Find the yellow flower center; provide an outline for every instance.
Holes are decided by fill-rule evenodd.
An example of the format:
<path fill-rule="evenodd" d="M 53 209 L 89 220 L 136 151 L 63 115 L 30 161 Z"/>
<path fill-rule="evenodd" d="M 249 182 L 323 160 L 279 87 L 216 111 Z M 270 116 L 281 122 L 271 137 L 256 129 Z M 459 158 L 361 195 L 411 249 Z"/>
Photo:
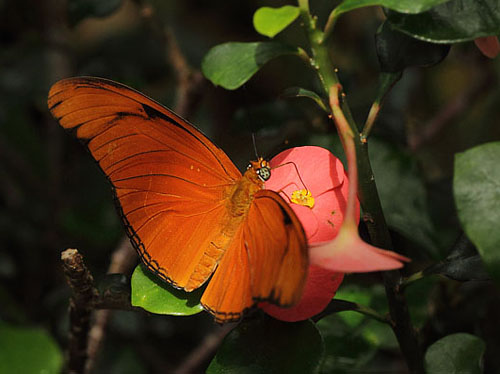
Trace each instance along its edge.
<path fill-rule="evenodd" d="M 293 203 L 309 207 L 309 208 L 313 208 L 315 202 L 314 198 L 311 193 L 311 192 L 305 189 L 300 189 L 302 190 L 297 190 L 292 193 L 291 200 Z"/>

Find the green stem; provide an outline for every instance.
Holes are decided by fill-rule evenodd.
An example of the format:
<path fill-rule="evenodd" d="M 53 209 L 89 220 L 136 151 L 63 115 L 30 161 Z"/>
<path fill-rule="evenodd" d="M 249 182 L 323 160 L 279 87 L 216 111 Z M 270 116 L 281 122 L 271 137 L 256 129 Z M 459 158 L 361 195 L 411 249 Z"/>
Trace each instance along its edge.
<path fill-rule="evenodd" d="M 383 323 L 391 325 L 392 321 L 388 317 L 383 315 L 379 313 L 373 309 L 367 306 L 353 302 L 339 299 L 333 299 L 331 303 L 320 313 L 312 318 L 314 321 L 318 321 L 323 318 L 329 315 L 345 311 L 352 311 L 360 313 L 376 320 Z"/>
<path fill-rule="evenodd" d="M 346 154 L 348 157 L 354 147 L 358 172 L 355 178 L 359 179 L 358 194 L 364 213 L 364 217 L 370 236 L 373 245 L 385 249 L 392 250 L 392 242 L 382 209 L 368 154 L 367 141 L 363 142 L 344 96 L 340 91 L 341 87 L 329 56 L 328 51 L 323 43 L 324 33 L 317 29 L 315 20 L 310 14 L 308 0 L 298 0 L 301 16 L 308 36 L 312 57 L 311 64 L 316 71 L 323 87 L 325 95 L 329 95 L 332 106 L 332 115 L 336 120 L 337 128 L 344 144 Z M 383 272 L 384 283 L 392 322 L 392 327 L 411 373 L 419 374 L 424 373 L 423 356 L 416 333 L 411 323 L 407 303 L 401 286 L 402 278 L 398 270 Z M 339 104 L 339 93 L 343 100 Z M 350 182 L 356 187 L 355 179 Z M 347 158 L 353 160 L 352 156 Z"/>
<path fill-rule="evenodd" d="M 381 72 L 379 79 L 379 83 L 376 97 L 370 109 L 365 125 L 361 134 L 361 142 L 365 143 L 371 131 L 380 111 L 382 105 L 386 96 L 395 84 L 402 76 L 402 71 L 393 73 L 387 73 Z"/>
<path fill-rule="evenodd" d="M 406 278 L 403 279 L 401 283 L 401 287 L 403 288 L 407 288 L 406 287 L 414 282 L 424 278 L 425 276 L 424 271 L 419 271 Z"/>
<path fill-rule="evenodd" d="M 373 309 L 369 307 L 356 303 L 356 309 L 352 309 L 355 311 L 370 317 L 380 322 L 385 323 L 391 325 L 391 322 L 389 318 L 380 314 Z"/>

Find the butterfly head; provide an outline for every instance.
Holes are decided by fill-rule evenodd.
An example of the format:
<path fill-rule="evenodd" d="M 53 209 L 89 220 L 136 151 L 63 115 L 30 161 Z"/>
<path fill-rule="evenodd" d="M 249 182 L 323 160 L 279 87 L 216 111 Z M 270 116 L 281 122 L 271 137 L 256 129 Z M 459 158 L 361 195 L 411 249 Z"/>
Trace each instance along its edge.
<path fill-rule="evenodd" d="M 271 169 L 269 164 L 267 161 L 260 157 L 257 161 L 251 161 L 247 168 L 247 170 L 248 170 L 252 169 L 260 180 L 263 182 L 267 181 L 270 178 L 271 174 Z"/>

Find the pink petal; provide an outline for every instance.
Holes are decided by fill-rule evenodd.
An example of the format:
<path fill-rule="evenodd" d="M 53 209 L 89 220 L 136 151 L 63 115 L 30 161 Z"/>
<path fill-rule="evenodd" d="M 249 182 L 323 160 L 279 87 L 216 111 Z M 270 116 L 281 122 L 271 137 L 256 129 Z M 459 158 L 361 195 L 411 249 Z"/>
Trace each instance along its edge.
<path fill-rule="evenodd" d="M 312 210 L 318 221 L 318 230 L 313 236 L 307 236 L 309 244 L 321 243 L 332 240 L 333 238 L 337 236 L 343 221 L 347 202 L 348 182 L 347 177 L 341 186 L 335 189 L 327 191 L 320 195 L 315 200 L 315 205 Z M 356 221 L 359 222 L 359 201 L 357 201 L 356 217 Z"/>
<path fill-rule="evenodd" d="M 292 192 L 296 189 L 302 189 L 306 187 L 315 197 L 323 192 L 336 187 L 343 183 L 345 173 L 342 163 L 331 152 L 324 148 L 313 146 L 305 146 L 292 148 L 284 151 L 275 156 L 270 162 L 272 168 L 271 177 L 266 183 L 266 189 L 278 191 L 293 183 L 295 186 Z M 303 186 L 302 180 L 307 185 Z M 285 164 L 289 162 L 294 164 Z M 297 173 L 298 169 L 300 176 Z"/>
<path fill-rule="evenodd" d="M 498 39 L 497 36 L 486 36 L 488 37 L 483 37 L 475 39 L 474 41 L 479 50 L 487 57 L 491 58 L 495 58 L 500 52 L 500 44 Z"/>
<path fill-rule="evenodd" d="M 327 306 L 334 296 L 343 279 L 343 274 L 334 272 L 315 266 L 310 266 L 308 276 L 303 294 L 301 299 L 295 306 L 288 308 L 282 308 L 266 302 L 258 304 L 266 313 L 277 319 L 284 321 L 291 322 L 299 321 L 307 319 L 321 312 Z"/>
<path fill-rule="evenodd" d="M 411 260 L 394 252 L 377 248 L 365 242 L 358 236 L 357 231 L 348 229 L 341 229 L 339 235 L 333 240 L 327 243 L 310 246 L 310 258 L 312 264 L 334 271 L 346 273 L 379 271 L 396 269 L 402 267 L 403 263 Z"/>
<path fill-rule="evenodd" d="M 315 236 L 319 229 L 318 217 L 316 215 L 313 210 L 308 207 L 296 204 L 290 204 L 290 206 L 299 219 L 305 232 L 309 244 L 311 238 Z"/>

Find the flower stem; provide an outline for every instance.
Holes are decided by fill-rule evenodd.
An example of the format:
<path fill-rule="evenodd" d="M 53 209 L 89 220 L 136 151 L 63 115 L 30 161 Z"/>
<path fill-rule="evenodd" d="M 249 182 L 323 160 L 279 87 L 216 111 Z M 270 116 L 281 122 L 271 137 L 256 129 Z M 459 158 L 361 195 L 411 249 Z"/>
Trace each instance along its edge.
<path fill-rule="evenodd" d="M 378 193 L 368 154 L 366 138 L 364 142 L 354 121 L 347 102 L 343 96 L 340 103 L 338 94 L 342 95 L 341 88 L 326 46 L 323 42 L 324 33 L 317 29 L 315 20 L 310 14 L 308 0 L 298 0 L 301 15 L 309 41 L 312 56 L 311 65 L 315 69 L 322 84 L 325 95 L 329 95 L 332 113 L 348 159 L 348 176 L 350 183 L 348 198 L 348 207 L 357 188 L 372 244 L 378 247 L 390 250 L 392 249 L 392 242 L 379 199 Z M 412 325 L 405 296 L 401 287 L 402 277 L 398 270 L 383 272 L 384 284 L 389 306 L 392 327 L 411 373 L 419 374 L 424 373 L 423 356 L 416 333 Z M 349 217 L 353 214 L 348 210 L 345 217 L 349 226 L 352 224 Z"/>

